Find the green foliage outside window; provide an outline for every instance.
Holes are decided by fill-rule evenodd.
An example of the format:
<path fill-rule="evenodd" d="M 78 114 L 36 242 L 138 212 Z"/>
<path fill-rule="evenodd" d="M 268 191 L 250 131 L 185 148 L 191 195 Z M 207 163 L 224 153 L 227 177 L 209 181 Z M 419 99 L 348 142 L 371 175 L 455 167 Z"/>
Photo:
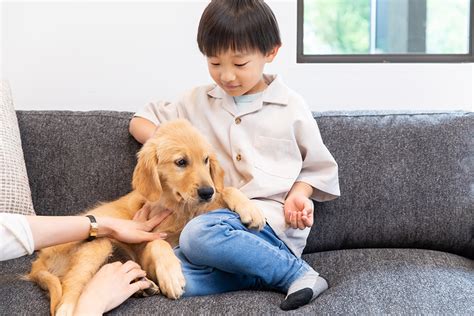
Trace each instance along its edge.
<path fill-rule="evenodd" d="M 368 54 L 370 47 L 370 0 L 311 0 L 304 2 L 304 8 L 305 52 L 313 52 L 317 51 L 318 54 Z"/>

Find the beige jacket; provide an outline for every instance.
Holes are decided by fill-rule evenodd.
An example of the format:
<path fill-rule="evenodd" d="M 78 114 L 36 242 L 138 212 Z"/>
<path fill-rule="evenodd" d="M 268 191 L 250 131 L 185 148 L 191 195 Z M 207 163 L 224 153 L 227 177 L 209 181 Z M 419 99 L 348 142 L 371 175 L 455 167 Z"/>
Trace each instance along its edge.
<path fill-rule="evenodd" d="M 158 125 L 162 122 L 185 117 L 206 136 L 217 152 L 219 160 L 226 173 L 225 184 L 238 188 L 257 204 L 264 213 L 268 223 L 279 237 L 297 256 L 301 256 L 310 229 L 299 230 L 290 228 L 285 224 L 283 208 L 284 200 L 295 181 L 302 181 L 314 187 L 313 199 L 319 201 L 331 200 L 339 196 L 338 167 L 334 159 L 322 141 L 318 126 L 302 97 L 291 90 L 276 76 L 266 75 L 267 82 L 271 82 L 259 98 L 244 108 L 237 108 L 232 97 L 226 94 L 221 88 L 214 84 L 195 88 L 187 93 L 177 102 L 152 102 L 134 115 L 145 118 Z"/>

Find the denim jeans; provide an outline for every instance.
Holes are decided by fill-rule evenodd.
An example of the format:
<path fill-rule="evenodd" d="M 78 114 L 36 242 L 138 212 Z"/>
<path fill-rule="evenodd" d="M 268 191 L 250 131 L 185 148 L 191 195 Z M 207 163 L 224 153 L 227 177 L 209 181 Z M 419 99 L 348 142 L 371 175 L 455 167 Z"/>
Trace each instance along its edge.
<path fill-rule="evenodd" d="M 240 218 L 237 214 L 227 209 L 219 209 L 196 217 L 187 224 L 181 234 L 179 246 L 175 248 L 175 253 L 181 261 L 186 283 L 184 296 L 193 296 L 206 295 L 246 289 L 272 289 L 286 293 L 291 283 L 312 268 L 300 258 L 296 257 L 275 234 L 267 224 L 261 232 L 250 230 L 241 223 Z"/>

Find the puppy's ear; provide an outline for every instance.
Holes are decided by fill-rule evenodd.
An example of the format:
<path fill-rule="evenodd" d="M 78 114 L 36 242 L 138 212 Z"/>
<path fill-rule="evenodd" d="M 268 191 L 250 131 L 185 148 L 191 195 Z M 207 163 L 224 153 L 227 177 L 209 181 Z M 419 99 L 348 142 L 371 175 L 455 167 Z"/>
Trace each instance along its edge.
<path fill-rule="evenodd" d="M 223 190 L 224 186 L 224 171 L 221 167 L 219 163 L 215 154 L 213 154 L 209 157 L 210 165 L 210 174 L 217 192 L 221 192 Z"/>
<path fill-rule="evenodd" d="M 134 170 L 132 184 L 133 189 L 138 191 L 147 201 L 154 202 L 159 200 L 162 192 L 162 188 L 159 177 L 158 168 L 158 159 L 156 151 L 157 145 L 151 141 L 147 141 L 138 153 L 138 161 Z"/>

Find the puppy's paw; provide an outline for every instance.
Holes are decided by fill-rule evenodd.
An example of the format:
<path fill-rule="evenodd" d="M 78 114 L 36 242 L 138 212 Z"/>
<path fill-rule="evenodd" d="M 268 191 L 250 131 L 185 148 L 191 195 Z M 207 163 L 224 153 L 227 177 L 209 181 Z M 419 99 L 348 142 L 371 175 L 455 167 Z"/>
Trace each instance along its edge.
<path fill-rule="evenodd" d="M 239 215 L 243 224 L 245 224 L 248 228 L 258 230 L 258 231 L 262 230 L 265 225 L 266 221 L 264 216 L 262 212 L 255 204 L 250 201 L 237 206 L 235 210 Z"/>
<path fill-rule="evenodd" d="M 160 262 L 157 262 L 156 267 L 156 274 L 160 290 L 162 294 L 171 299 L 177 299 L 181 297 L 184 292 L 185 283 L 185 279 L 181 269 L 181 265 L 179 259 L 175 257 L 169 258 L 160 258 Z"/>

